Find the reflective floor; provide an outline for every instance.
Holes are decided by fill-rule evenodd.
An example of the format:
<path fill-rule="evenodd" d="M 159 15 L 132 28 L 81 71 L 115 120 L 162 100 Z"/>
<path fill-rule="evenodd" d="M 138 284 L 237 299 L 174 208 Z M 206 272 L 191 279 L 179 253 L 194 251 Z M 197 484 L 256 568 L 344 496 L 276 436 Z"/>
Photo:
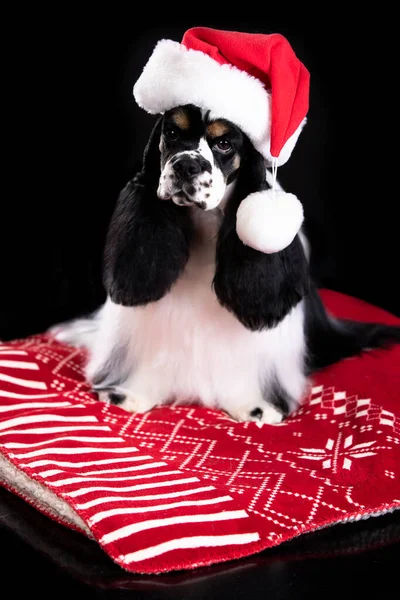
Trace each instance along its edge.
<path fill-rule="evenodd" d="M 62 597 L 75 594 L 75 598 L 93 599 L 134 598 L 169 599 L 249 599 L 291 600 L 317 598 L 363 598 L 389 598 L 396 597 L 400 556 L 400 511 L 360 522 L 336 526 L 298 539 L 248 558 L 194 570 L 154 576 L 127 574 L 106 556 L 96 543 L 50 520 L 9 492 L 0 487 L 1 580 L 10 595 L 1 597 L 23 598 L 22 594 L 39 593 L 42 598 L 62 593 Z"/>

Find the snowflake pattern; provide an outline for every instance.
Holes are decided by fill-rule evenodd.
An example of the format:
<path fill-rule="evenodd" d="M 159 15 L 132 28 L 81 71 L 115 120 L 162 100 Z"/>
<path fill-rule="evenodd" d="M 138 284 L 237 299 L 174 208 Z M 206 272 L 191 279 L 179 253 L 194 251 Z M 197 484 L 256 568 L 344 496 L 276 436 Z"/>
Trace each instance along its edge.
<path fill-rule="evenodd" d="M 333 473 L 337 473 L 339 469 L 350 470 L 354 459 L 358 459 L 365 458 L 369 456 L 375 456 L 377 453 L 373 447 L 376 441 L 370 441 L 353 445 L 353 435 L 348 436 L 342 441 L 342 435 L 340 432 L 336 440 L 329 438 L 328 439 L 324 448 L 301 448 L 302 453 L 299 458 L 308 460 L 321 461 L 322 469 L 331 469 Z"/>

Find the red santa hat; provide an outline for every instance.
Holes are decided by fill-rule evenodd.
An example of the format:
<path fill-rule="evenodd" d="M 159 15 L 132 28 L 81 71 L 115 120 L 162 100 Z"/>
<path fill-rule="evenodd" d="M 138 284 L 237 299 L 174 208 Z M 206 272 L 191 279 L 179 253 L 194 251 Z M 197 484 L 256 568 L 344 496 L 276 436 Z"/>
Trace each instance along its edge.
<path fill-rule="evenodd" d="M 236 124 L 249 138 L 265 159 L 267 166 L 272 166 L 275 175 L 277 166 L 283 165 L 289 158 L 305 123 L 308 110 L 309 82 L 309 72 L 296 56 L 287 39 L 279 34 L 253 34 L 217 30 L 203 27 L 188 29 L 180 43 L 164 39 L 159 41 L 134 87 L 134 96 L 139 106 L 152 114 L 161 114 L 179 105 L 192 104 L 210 112 L 210 119 L 224 118 Z M 244 243 L 263 252 L 277 252 L 290 244 L 300 228 L 303 220 L 303 212 L 301 204 L 293 194 L 286 193 L 273 189 L 252 194 L 241 203 L 237 215 L 237 233 Z"/>

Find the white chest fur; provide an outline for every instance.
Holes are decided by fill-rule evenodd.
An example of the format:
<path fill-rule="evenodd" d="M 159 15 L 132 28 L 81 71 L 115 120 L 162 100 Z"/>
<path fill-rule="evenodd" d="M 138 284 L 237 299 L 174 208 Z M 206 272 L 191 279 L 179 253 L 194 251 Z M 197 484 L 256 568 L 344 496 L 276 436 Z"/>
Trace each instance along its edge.
<path fill-rule="evenodd" d="M 189 259 L 184 272 L 168 294 L 160 300 L 142 307 L 129 308 L 115 305 L 109 298 L 100 313 L 100 330 L 96 338 L 88 368 L 89 379 L 104 362 L 106 349 L 122 343 L 128 349 L 125 360 L 126 380 L 117 388 L 128 396 L 124 408 L 141 412 L 161 403 L 171 401 L 179 403 L 197 401 L 209 407 L 221 408 L 239 420 L 249 420 L 249 412 L 258 407 L 264 408 L 264 422 L 277 422 L 282 418 L 272 407 L 266 410 L 269 388 L 277 382 L 286 393 L 297 402 L 304 392 L 306 380 L 303 374 L 304 346 L 303 321 L 303 308 L 301 303 L 274 329 L 257 332 L 250 332 L 228 311 L 220 305 L 211 285 L 215 271 L 215 249 L 221 214 L 219 209 L 204 212 L 196 208 L 182 208 L 193 211 L 195 230 Z"/>

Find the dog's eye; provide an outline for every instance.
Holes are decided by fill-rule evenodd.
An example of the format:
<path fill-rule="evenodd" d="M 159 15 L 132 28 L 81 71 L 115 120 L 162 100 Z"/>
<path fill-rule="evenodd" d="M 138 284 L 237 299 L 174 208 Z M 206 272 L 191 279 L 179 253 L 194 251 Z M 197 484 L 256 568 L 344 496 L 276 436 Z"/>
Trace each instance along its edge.
<path fill-rule="evenodd" d="M 226 139 L 221 139 L 214 145 L 215 149 L 222 153 L 227 153 L 231 151 L 232 150 L 232 146 L 229 141 L 225 140 Z"/>
<path fill-rule="evenodd" d="M 176 141 L 178 138 L 178 131 L 175 129 L 171 129 L 173 128 L 166 130 L 164 134 L 167 140 L 170 141 Z"/>

